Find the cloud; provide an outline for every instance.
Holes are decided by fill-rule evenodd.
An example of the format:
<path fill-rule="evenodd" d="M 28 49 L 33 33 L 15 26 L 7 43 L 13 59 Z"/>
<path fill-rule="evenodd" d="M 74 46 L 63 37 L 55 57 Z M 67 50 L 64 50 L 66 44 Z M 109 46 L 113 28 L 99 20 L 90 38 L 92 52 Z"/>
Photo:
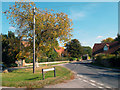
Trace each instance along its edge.
<path fill-rule="evenodd" d="M 15 27 L 11 26 L 9 28 L 10 30 L 17 29 Z"/>
<path fill-rule="evenodd" d="M 103 36 L 98 36 L 95 38 L 99 39 L 104 37 Z"/>
<path fill-rule="evenodd" d="M 85 17 L 85 13 L 81 11 L 80 12 L 76 11 L 71 11 L 70 19 L 71 18 L 73 20 L 77 20 L 82 18 Z"/>
<path fill-rule="evenodd" d="M 80 44 L 87 44 L 87 42 L 83 42 Z"/>
<path fill-rule="evenodd" d="M 74 8 L 70 8 L 70 18 L 73 20 L 80 20 L 87 16 L 92 12 L 93 12 L 93 8 L 99 5 L 96 3 L 90 3 L 92 4 L 88 4 L 83 7 L 82 7 L 78 9 Z"/>

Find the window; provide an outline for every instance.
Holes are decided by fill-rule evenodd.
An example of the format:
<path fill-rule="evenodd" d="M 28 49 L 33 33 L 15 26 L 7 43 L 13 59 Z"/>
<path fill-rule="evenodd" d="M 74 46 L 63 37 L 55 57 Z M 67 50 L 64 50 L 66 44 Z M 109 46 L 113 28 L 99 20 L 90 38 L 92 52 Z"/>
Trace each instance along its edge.
<path fill-rule="evenodd" d="M 108 46 L 105 45 L 104 47 L 104 51 L 107 51 L 108 50 Z"/>

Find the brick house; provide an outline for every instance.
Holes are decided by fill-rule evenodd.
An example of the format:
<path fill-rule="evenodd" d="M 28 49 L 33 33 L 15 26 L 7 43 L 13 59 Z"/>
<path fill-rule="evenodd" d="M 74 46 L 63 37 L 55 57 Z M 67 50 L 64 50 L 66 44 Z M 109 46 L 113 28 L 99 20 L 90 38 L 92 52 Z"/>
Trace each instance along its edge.
<path fill-rule="evenodd" d="M 118 50 L 119 52 L 120 50 L 120 42 L 118 41 L 113 41 L 115 42 L 105 43 L 95 43 L 93 47 L 92 55 L 95 56 L 97 54 L 103 53 L 104 54 L 116 54 Z"/>
<path fill-rule="evenodd" d="M 60 55 L 58 56 L 62 56 L 62 53 L 63 55 L 65 50 L 64 47 L 60 47 L 59 45 L 59 49 L 54 48 L 54 50 Z"/>

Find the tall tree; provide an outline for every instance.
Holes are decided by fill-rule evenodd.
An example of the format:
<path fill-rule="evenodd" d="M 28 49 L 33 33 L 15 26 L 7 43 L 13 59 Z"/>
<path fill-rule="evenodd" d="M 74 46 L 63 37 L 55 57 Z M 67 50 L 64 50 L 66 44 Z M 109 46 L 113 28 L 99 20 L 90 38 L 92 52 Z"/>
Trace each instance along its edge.
<path fill-rule="evenodd" d="M 103 43 L 108 43 L 114 41 L 114 39 L 110 37 L 108 38 L 107 38 L 101 41 Z"/>
<path fill-rule="evenodd" d="M 19 47 L 20 43 L 18 37 L 15 37 L 14 33 L 10 31 L 8 31 L 8 35 L 2 35 L 2 61 L 3 63 L 8 65 L 9 66 L 11 65 L 9 64 L 15 63 L 16 57 L 16 56 L 19 52 L 20 48 L 19 50 L 20 45 Z"/>
<path fill-rule="evenodd" d="M 72 57 L 76 57 L 77 58 L 82 56 L 83 54 L 83 49 L 80 43 L 77 39 L 74 39 L 72 40 L 65 45 L 67 46 L 65 46 L 67 51 L 70 55 Z"/>
<path fill-rule="evenodd" d="M 87 46 L 83 46 L 83 53 L 86 54 L 88 54 L 91 58 L 92 54 L 92 50 L 91 47 Z"/>
<path fill-rule="evenodd" d="M 117 34 L 117 37 L 113 40 L 117 41 L 120 41 L 120 34 Z"/>
<path fill-rule="evenodd" d="M 36 11 L 35 22 L 36 20 L 35 27 L 35 32 L 36 52 L 36 57 L 40 57 L 41 55 L 45 54 L 45 52 L 49 51 L 52 46 L 56 46 L 56 40 L 58 40 L 62 42 L 66 42 L 70 40 L 72 28 L 71 29 L 72 23 L 72 21 L 69 17 L 68 19 L 68 15 L 62 12 L 58 13 L 55 13 L 54 10 L 42 10 L 36 7 Z M 7 16 L 7 19 L 9 19 L 11 24 L 16 28 L 19 37 L 20 36 L 22 38 L 27 38 L 27 39 L 29 42 L 30 43 L 29 50 L 27 49 L 29 51 L 23 51 L 26 52 L 31 52 L 32 54 L 33 48 L 33 10 L 32 10 L 35 5 L 33 2 L 15 2 L 15 5 L 9 7 L 9 10 L 7 10 L 4 12 Z M 20 55 L 22 53 L 21 51 Z"/>

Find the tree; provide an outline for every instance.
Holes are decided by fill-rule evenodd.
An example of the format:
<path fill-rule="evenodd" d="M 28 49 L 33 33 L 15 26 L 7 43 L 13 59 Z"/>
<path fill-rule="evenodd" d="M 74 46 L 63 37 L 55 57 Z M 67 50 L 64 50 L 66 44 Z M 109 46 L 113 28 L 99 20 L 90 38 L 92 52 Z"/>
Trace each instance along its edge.
<path fill-rule="evenodd" d="M 117 41 L 120 41 L 120 34 L 117 34 L 117 37 L 113 40 Z"/>
<path fill-rule="evenodd" d="M 80 43 L 77 39 L 74 39 L 72 40 L 66 44 L 66 47 L 65 45 L 67 52 L 71 55 L 69 56 L 73 57 L 77 58 L 82 56 L 83 54 L 83 49 Z"/>
<path fill-rule="evenodd" d="M 91 47 L 87 46 L 83 46 L 83 54 L 88 54 L 91 58 L 92 54 L 92 50 Z"/>
<path fill-rule="evenodd" d="M 70 40 L 72 28 L 71 29 L 72 23 L 72 21 L 69 17 L 68 19 L 68 15 L 62 12 L 58 13 L 55 13 L 54 10 L 42 10 L 36 7 L 36 11 L 35 22 L 36 20 L 35 29 L 35 37 L 36 47 L 35 45 L 36 51 L 36 57 L 44 56 L 50 49 L 53 46 L 57 47 L 56 42 L 58 40 L 62 43 Z M 30 44 L 29 49 L 22 50 L 25 52 L 25 53 L 29 51 L 29 52 L 33 53 L 33 10 L 32 10 L 35 5 L 33 2 L 15 2 L 15 5 L 9 7 L 9 10 L 7 10 L 4 12 L 9 20 L 10 20 L 10 24 L 11 24 L 15 27 L 19 37 L 23 38 L 21 39 L 26 38 L 29 42 Z"/>
<path fill-rule="evenodd" d="M 107 43 L 115 41 L 114 40 L 114 39 L 110 37 L 108 38 L 107 38 L 101 41 L 103 43 Z"/>
<path fill-rule="evenodd" d="M 18 37 L 15 37 L 14 33 L 12 31 L 8 31 L 8 35 L 2 35 L 2 59 L 3 63 L 9 66 L 12 64 L 14 64 L 16 59 L 16 55 L 19 53 L 20 49 L 19 50 L 20 45 L 19 47 L 20 43 Z"/>

